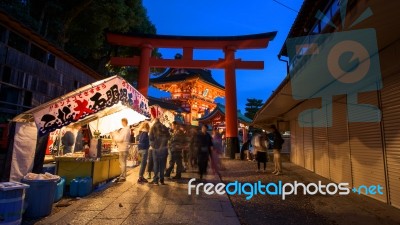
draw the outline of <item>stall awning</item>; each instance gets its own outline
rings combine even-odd
[[[117,112],[121,112],[119,118],[122,114],[131,118],[130,124],[141,121],[150,116],[148,104],[148,100],[131,85],[121,77],[117,76],[108,78],[92,83],[60,97],[39,106],[23,113],[14,118],[13,121],[18,122],[35,122],[38,129],[39,134],[43,135],[72,123],[80,122],[85,124],[100,118],[105,118]],[[102,120],[106,122],[111,120]],[[112,127],[113,123],[108,126]]]

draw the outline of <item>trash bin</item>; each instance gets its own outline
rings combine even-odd
[[[59,181],[60,177],[56,178],[39,180],[34,180],[22,179],[22,182],[30,186],[26,193],[26,198],[25,203],[27,206],[24,217],[31,218],[36,218],[48,216],[51,212],[53,203],[55,198],[55,194],[57,186],[57,182]]]
[[[15,225],[21,224],[22,220],[22,216],[24,205],[25,189],[29,188],[29,185],[24,184],[17,182],[2,182],[0,185],[0,224],[4,224]]]
[[[42,173],[46,173],[47,172],[54,175],[56,171],[56,164],[44,164],[43,167]]]

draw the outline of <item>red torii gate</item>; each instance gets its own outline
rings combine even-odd
[[[271,32],[262,34],[222,37],[196,36],[180,36],[158,35],[134,35],[111,33],[107,33],[107,40],[110,44],[122,46],[137,47],[141,48],[141,55],[129,58],[115,57],[111,57],[111,64],[118,66],[139,66],[138,91],[147,97],[148,93],[150,67],[161,68],[196,68],[225,69],[225,73],[226,121],[226,140],[228,153],[232,159],[235,157],[235,152],[239,152],[238,132],[237,123],[237,107],[236,80],[235,69],[264,69],[264,61],[243,61],[240,59],[235,59],[235,51],[238,49],[257,49],[266,48],[270,40],[274,39],[276,32]],[[220,49],[224,51],[225,55],[225,59],[211,60],[193,60],[193,49]],[[151,57],[152,48],[183,48],[183,57],[180,59],[162,59]]]

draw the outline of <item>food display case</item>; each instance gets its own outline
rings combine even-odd
[[[71,180],[77,177],[92,177],[93,186],[95,186],[110,179],[117,177],[120,174],[119,159],[118,153],[113,153],[111,154],[104,154],[100,157],[95,159],[82,157],[78,156],[74,157],[68,156],[61,156],[55,157],[57,164],[56,169],[59,176],[65,177],[67,186]]]

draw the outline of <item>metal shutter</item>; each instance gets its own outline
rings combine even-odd
[[[351,165],[349,144],[348,137],[348,131],[346,105],[346,99],[343,97],[334,97],[333,101],[332,126],[328,128],[328,139],[329,157],[330,177],[333,181],[338,183],[343,182],[347,182],[352,187],[352,182]]]
[[[290,161],[295,164],[298,164],[297,151],[297,146],[296,139],[297,141],[298,137],[296,137],[296,125],[297,121],[295,120],[291,120],[290,123],[290,138],[291,146]]]
[[[304,157],[305,163],[304,167],[309,170],[312,171],[314,171],[314,162],[313,143],[313,128],[311,127],[304,127],[303,130]]]
[[[381,91],[382,108],[385,143],[387,165],[388,183],[390,202],[394,206],[400,208],[400,139],[400,91],[399,87],[400,83],[400,76],[396,74],[384,80],[383,90]]]
[[[298,120],[297,119],[295,123],[296,125],[296,141],[297,159],[297,164],[300,166],[304,167],[305,163],[304,149],[303,144],[303,128],[299,126]]]
[[[314,127],[313,130],[313,140],[314,152],[315,168],[315,172],[320,175],[329,179],[330,178],[329,167],[329,151],[328,147],[327,128],[325,127]]]
[[[379,122],[351,122],[349,125],[349,131],[351,154],[351,160],[353,176],[353,184],[356,188],[362,185],[376,185],[380,184],[384,189],[384,193],[386,193],[386,188],[383,155],[382,142],[381,127]],[[358,93],[358,103],[378,105],[378,101],[377,92]],[[368,195],[371,197],[386,202],[386,195]],[[361,115],[362,111],[358,111],[357,114]]]

